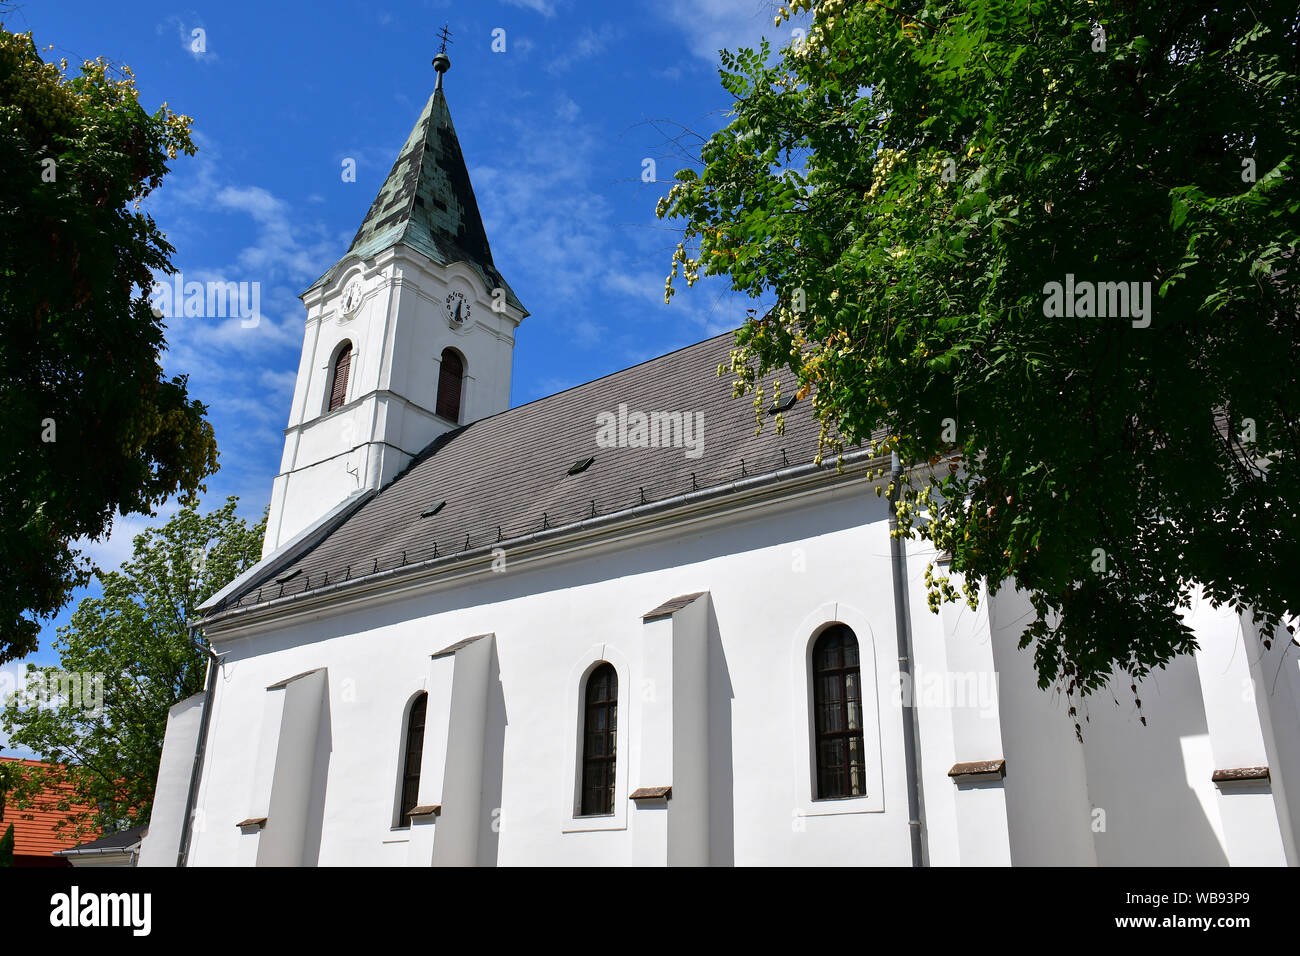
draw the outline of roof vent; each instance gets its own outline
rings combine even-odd
[[[437,514],[444,508],[446,501],[444,500],[439,502],[430,508],[422,512],[420,516],[422,518],[429,517]]]
[[[276,583],[284,583],[296,577],[302,572],[302,568],[297,568],[275,578]]]
[[[768,415],[775,415],[789,410],[797,401],[797,394],[782,403],[771,406],[768,411]]]
[[[569,468],[567,474],[572,475],[579,474],[587,470],[594,461],[594,457],[587,457],[577,461]]]

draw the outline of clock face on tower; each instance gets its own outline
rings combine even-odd
[[[471,305],[469,299],[460,290],[453,290],[446,296],[445,303],[446,314],[449,322],[453,328],[462,328],[471,316]]]
[[[342,309],[345,314],[353,314],[357,309],[361,301],[363,288],[360,278],[354,278],[348,284],[343,292],[342,303]]]

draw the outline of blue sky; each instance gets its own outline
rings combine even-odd
[[[634,0],[618,4],[556,0],[432,0],[385,3],[225,3],[194,7],[138,2],[125,5],[63,0],[57,4],[25,4],[4,14],[5,29],[32,33],[48,59],[68,58],[69,67],[99,55],[133,69],[147,110],[164,103],[193,117],[197,156],[180,158],[147,206],[176,248],[174,263],[188,279],[260,282],[262,319],[251,329],[234,319],[171,319],[165,370],[190,376],[190,393],[208,405],[221,453],[221,470],[208,482],[207,505],[238,494],[242,513],[255,520],[266,505],[281,451],[306,314],[296,296],[342,256],[433,87],[437,31],[447,22],[452,35],[446,93],[497,265],[531,312],[516,337],[512,402],[517,405],[738,326],[748,304],[709,280],[663,303],[663,283],[678,236],[654,217],[655,202],[667,187],[641,181],[644,160],[653,158],[661,181],[686,164],[669,138],[684,128],[706,135],[723,124],[730,101],[717,80],[717,48],[789,41],[790,25],[773,26],[773,3],[762,0]],[[102,567],[114,568],[129,555],[132,536],[175,511],[171,503],[154,518],[118,518],[110,537],[85,549]],[[37,663],[55,663],[50,643],[76,602],[46,626]],[[341,168],[348,157],[356,161],[356,182],[344,182]],[[491,50],[495,30],[504,30],[505,53]],[[193,51],[195,29],[203,30],[204,52]]]

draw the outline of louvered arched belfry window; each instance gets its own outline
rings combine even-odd
[[[345,343],[336,355],[333,365],[330,396],[328,407],[328,411],[332,411],[340,407],[345,403],[352,350],[351,343]]]
[[[863,696],[859,663],[858,641],[853,631],[844,624],[834,624],[823,632],[814,645],[812,656],[817,799],[845,798],[864,795],[866,774],[863,728]]]
[[[589,674],[585,690],[582,764],[581,815],[607,815],[614,813],[615,785],[618,680],[615,668],[609,662],[602,662]]]
[[[398,826],[407,826],[410,822],[410,813],[417,805],[428,696],[427,693],[420,693],[412,702],[409,712],[405,738],[401,799]]]
[[[443,350],[441,358],[435,411],[441,417],[456,423],[460,423],[462,393],[465,368],[463,359],[457,351],[451,348]]]

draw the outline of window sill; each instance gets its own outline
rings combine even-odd
[[[367,396],[363,395],[346,401],[339,407],[332,409],[327,408],[315,417],[304,421],[296,428],[305,429],[331,418],[336,417],[355,408]],[[292,429],[287,428],[286,432]]]
[[[859,794],[857,795],[852,795],[832,797],[821,797],[813,798],[811,802],[815,804],[835,803],[840,802],[858,800],[865,800],[869,798],[869,794]]]
[[[626,815],[614,813],[597,815],[575,815],[566,820],[562,828],[563,833],[627,830]]]
[[[800,816],[828,816],[884,812],[883,801],[878,797],[868,794],[863,796],[810,799],[799,810]]]

